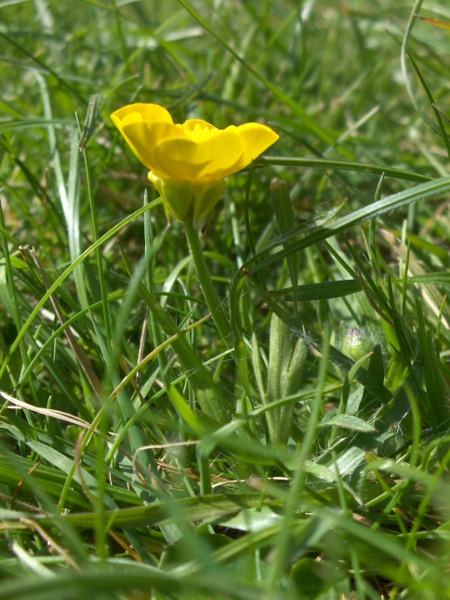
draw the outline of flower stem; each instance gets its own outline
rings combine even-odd
[[[205,259],[198,232],[190,218],[184,221],[186,237],[195,267],[197,275],[203,294],[204,298],[216,324],[219,334],[226,344],[230,344],[231,328],[223,303],[221,303],[218,297],[209,272]]]

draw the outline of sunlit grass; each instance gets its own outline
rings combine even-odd
[[[397,598],[441,600],[450,596],[448,514],[450,312],[447,303],[450,280],[448,201],[449,31],[413,16],[450,21],[448,7],[415,3],[368,2],[180,1],[46,3],[0,2],[1,71],[0,172],[0,393],[2,400],[0,452],[0,598],[199,599],[207,598],[336,600]],[[281,140],[250,168],[232,177],[201,240],[208,269],[227,318],[226,336],[220,335],[203,297],[181,222],[168,227],[161,204],[142,167],[114,128],[109,114],[132,101],[165,105],[176,122],[199,117],[220,127],[259,120],[276,130]],[[82,153],[78,146],[85,122]]]

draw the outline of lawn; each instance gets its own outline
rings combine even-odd
[[[450,308],[446,299],[450,289],[450,175],[450,11],[445,2],[355,0],[0,0],[0,402],[0,600],[204,600],[222,598],[245,600],[450,600],[450,413]],[[164,115],[165,123],[140,121],[140,113]],[[129,127],[111,113],[132,115]]]

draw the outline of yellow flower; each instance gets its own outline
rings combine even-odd
[[[115,111],[110,117],[140,161],[150,170],[149,178],[162,197],[167,218],[171,221],[172,216],[181,222],[190,217],[197,226],[206,222],[225,189],[225,178],[246,167],[265,150],[278,140],[279,136],[269,127],[255,123],[249,123],[239,126],[230,126],[223,130],[218,129],[205,121],[198,119],[191,119],[182,124],[174,124],[169,112],[163,107],[153,104],[132,104]]]

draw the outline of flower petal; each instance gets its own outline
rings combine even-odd
[[[170,114],[164,107],[154,104],[136,103],[124,107],[111,114],[111,118],[118,129],[122,132],[122,125],[137,121],[161,122],[174,123]]]
[[[230,127],[225,130],[211,130],[204,135],[200,135],[198,139],[186,137],[170,138],[163,140],[156,145],[155,156],[157,168],[164,172],[169,173],[171,178],[207,181],[223,178],[236,171],[235,166],[239,161],[243,153],[244,148],[236,127]]]
[[[177,137],[172,136],[163,140],[156,145],[154,154],[155,158],[155,165],[153,171],[157,173],[164,173],[163,178],[190,180],[191,181],[197,179],[200,173],[209,159],[197,155],[198,144],[194,141],[178,135]]]
[[[247,123],[236,128],[244,146],[244,151],[240,159],[238,167],[235,172],[242,169],[248,165],[269,147],[277,141],[279,137],[270,127],[256,123]]]
[[[168,137],[180,136],[175,124],[165,123],[155,123],[134,121],[122,126],[121,132],[130,147],[141,162],[150,170],[156,170],[159,176],[171,176],[157,168],[157,161],[155,158],[155,148],[158,142]]]
[[[151,171],[154,167],[154,147],[157,142],[167,136],[172,135],[180,135],[170,116],[167,110],[160,106],[152,104],[134,104],[123,108],[114,112],[111,116],[111,118],[139,160]]]

